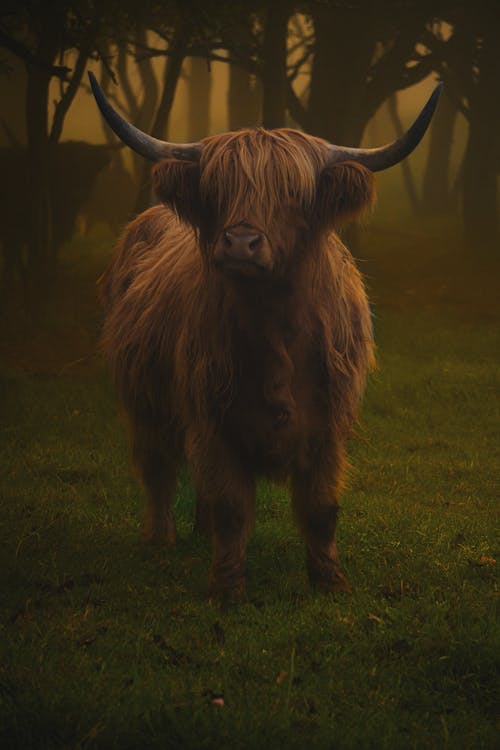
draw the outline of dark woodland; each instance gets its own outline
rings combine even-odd
[[[498,133],[500,118],[498,99],[494,94],[500,65],[497,49],[500,21],[495,2],[408,2],[313,3],[309,6],[282,1],[263,6],[253,2],[231,3],[115,3],[110,1],[77,5],[61,2],[3,3],[0,20],[0,41],[6,53],[1,61],[4,76],[23,75],[25,90],[25,123],[10,122],[8,101],[2,102],[5,171],[18,159],[21,166],[14,182],[12,200],[19,206],[23,180],[28,178],[29,237],[15,237],[15,249],[3,241],[3,273],[8,288],[13,277],[50,277],[56,268],[58,249],[74,229],[76,216],[83,211],[91,223],[100,210],[87,201],[103,165],[96,153],[87,169],[83,152],[78,162],[88,173],[81,179],[87,185],[61,203],[60,148],[65,119],[78,92],[86,88],[85,68],[93,60],[101,62],[101,82],[106,93],[120,87],[126,98],[129,120],[155,137],[165,137],[183,62],[192,59],[189,139],[205,136],[211,63],[223,59],[230,69],[227,103],[229,128],[257,125],[276,127],[291,124],[337,144],[359,146],[368,123],[383,103],[389,103],[396,128],[400,128],[394,96],[431,75],[445,83],[443,102],[433,130],[422,187],[417,189],[407,166],[405,181],[414,213],[420,217],[438,214],[460,222],[467,252],[498,252]],[[122,180],[119,155],[110,149],[116,144],[106,130],[112,165],[107,168],[109,224],[114,227],[119,214],[123,224],[133,213],[149,205],[149,168],[135,159],[133,174]],[[449,162],[454,125],[459,114],[465,119],[467,128],[463,157],[452,181]],[[144,94],[140,102],[131,85],[130,66],[135,64]],[[151,62],[159,56],[166,60],[161,81],[154,75]],[[58,81],[59,99],[49,100],[49,83]],[[300,96],[293,84],[305,75],[309,81]],[[162,44],[150,48],[147,33],[156,32]],[[304,11],[304,23],[294,31],[295,12]],[[287,61],[287,48],[297,50],[292,63]]]

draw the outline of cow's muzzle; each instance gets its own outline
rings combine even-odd
[[[214,253],[215,262],[221,270],[244,275],[259,275],[273,270],[273,261],[271,247],[267,238],[264,234],[255,228],[248,225],[237,225],[223,229],[217,240]]]

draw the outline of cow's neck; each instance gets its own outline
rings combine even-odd
[[[294,285],[289,282],[256,282],[252,281],[239,283],[233,287],[230,302],[231,309],[230,313],[237,333],[241,334],[245,338],[252,341],[266,343],[276,338],[283,339],[288,338],[295,325],[297,314]]]
[[[259,399],[271,407],[278,405],[291,406],[294,372],[304,369],[302,359],[307,356],[310,337],[308,333],[311,307],[303,274],[295,284],[293,275],[289,275],[286,282],[266,282],[230,280],[216,275],[209,277],[205,288],[205,300],[209,303],[204,312],[198,307],[200,328],[204,333],[193,341],[192,351],[199,350],[201,358],[210,363],[209,367],[197,372],[211,392],[217,393],[220,404],[227,408],[237,394],[244,400],[247,387],[256,399],[255,388],[259,391]]]

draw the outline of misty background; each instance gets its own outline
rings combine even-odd
[[[40,323],[47,307],[70,287],[91,306],[97,301],[82,280],[89,286],[105,265],[115,239],[125,223],[151,203],[150,164],[120,146],[90,96],[87,71],[92,69],[114,105],[135,125],[156,137],[182,142],[233,129],[252,126],[296,127],[344,146],[379,146],[399,136],[414,120],[439,79],[445,82],[444,92],[428,134],[409,160],[377,176],[379,200],[374,214],[360,230],[347,230],[346,239],[372,284],[375,301],[390,305],[407,303],[414,295],[428,305],[436,301],[466,302],[488,311],[495,293],[489,294],[499,259],[500,101],[497,88],[500,77],[500,7],[497,1],[394,1],[238,2],[68,2],[4,2],[0,11],[0,160],[3,183],[0,223],[2,306],[10,320],[2,348],[13,357],[13,331],[27,333],[28,321]]]

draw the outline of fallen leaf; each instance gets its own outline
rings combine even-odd
[[[480,557],[479,563],[483,565],[492,565],[496,564],[496,559],[486,555],[484,555]]]
[[[352,624],[352,620],[347,615],[345,616],[339,616],[339,621],[348,624]]]
[[[374,614],[370,613],[368,613],[368,619],[372,621],[375,621],[379,623],[383,623],[383,619]]]
[[[225,706],[224,698],[222,693],[214,691],[211,689],[206,689],[202,691],[202,696],[208,698],[211,704],[221,707]]]
[[[278,675],[275,682],[278,686],[282,684],[285,680],[288,675],[288,671],[282,670]]]
[[[85,637],[80,639],[77,643],[78,646],[87,647],[91,645],[96,641],[96,637],[94,636],[88,636],[90,637]]]

